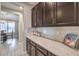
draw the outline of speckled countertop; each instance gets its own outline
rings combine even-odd
[[[36,36],[32,34],[28,34],[26,37],[30,38],[29,39],[43,47],[54,54],[60,56],[78,56],[79,54],[79,50],[76,50],[71,48],[67,46],[62,43],[51,40],[44,38]]]

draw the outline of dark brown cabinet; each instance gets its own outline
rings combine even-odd
[[[27,37],[26,40],[26,49],[28,54],[31,55],[31,48],[30,41]]]
[[[29,39],[27,37],[26,42],[26,49],[29,55],[32,56],[55,56],[57,55],[53,54],[39,45],[35,43]]]
[[[33,16],[34,18],[31,19],[35,21],[34,23],[37,27],[51,27],[51,26],[75,26],[76,25],[76,26],[79,25],[79,20],[78,20],[79,19],[78,14],[79,14],[79,11],[78,10],[79,10],[79,3],[78,3],[78,7],[77,7],[77,2],[41,2],[36,5],[34,8],[36,7],[36,10],[34,11],[34,10],[32,10],[32,13],[34,13],[36,16],[35,17]],[[78,14],[77,14],[78,13]],[[35,19],[35,20],[34,19]]]
[[[36,54],[35,42],[34,44],[31,40],[30,42],[31,48],[31,56],[35,56]]]
[[[39,3],[36,7],[37,7],[37,12],[36,10],[37,14],[36,12],[37,18],[36,16],[37,21],[35,22],[37,22],[37,26],[40,27],[42,26],[43,14],[43,3]]]
[[[48,55],[50,56],[54,55],[52,53],[48,52]]]
[[[35,56],[35,48],[32,44],[31,47],[31,56]]]
[[[47,56],[47,50],[38,45],[37,45],[36,49],[37,49],[36,53],[38,54],[35,55],[40,56]]]
[[[79,1],[77,4],[78,9],[77,10],[77,22],[79,26]]]
[[[27,53],[31,56],[35,56],[36,55],[35,51],[36,52],[35,46],[35,42],[34,44],[30,39],[26,38],[26,47]]]
[[[37,23],[36,20],[37,15],[36,17],[36,12],[37,8],[35,7],[33,8],[32,9],[32,27],[36,27]]]
[[[37,55],[35,56],[44,56],[44,54],[38,50],[37,51]]]
[[[56,55],[48,51],[47,55],[50,56],[56,56]]]
[[[57,7],[56,12],[56,22],[55,20],[56,25],[72,25],[76,24],[76,3],[72,2],[57,2],[56,5],[56,9]]]
[[[43,5],[44,7],[43,3],[39,3],[34,7],[32,9],[32,27],[41,27],[43,24]]]
[[[43,26],[53,26],[54,25],[55,13],[55,3],[53,2],[46,2],[44,3],[43,16]]]

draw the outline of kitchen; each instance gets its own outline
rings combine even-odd
[[[27,30],[29,30],[28,33],[31,33],[26,35],[27,37],[26,43],[27,47],[27,52],[28,50],[29,55],[34,56],[70,56],[68,55],[72,56],[76,56],[79,55],[78,52],[78,41],[75,40],[78,39],[79,34],[78,31],[79,27],[78,26],[78,21],[79,23],[78,19],[79,15],[78,17],[78,9],[79,3],[75,2],[41,2],[39,3],[32,8],[32,21],[31,19],[32,29],[31,27]]]
[[[19,35],[18,38],[19,36],[19,41],[17,42],[21,42],[19,44],[20,47],[17,53],[21,51],[22,51],[22,52],[25,57],[25,55],[28,56],[26,55],[33,56],[79,56],[79,32],[78,34],[79,30],[79,14],[78,16],[79,12],[78,10],[79,8],[79,3],[77,2],[18,2],[14,3],[8,2],[9,3],[5,3],[5,5],[11,5],[21,6],[23,7],[22,12],[20,10],[21,15],[19,16],[20,18],[18,26],[19,26],[18,31]],[[17,7],[12,10],[16,10],[18,9]],[[11,7],[13,6],[9,6]]]

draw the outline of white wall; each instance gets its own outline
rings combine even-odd
[[[0,4],[0,15],[1,15],[1,2]],[[0,38],[0,45],[1,43],[1,37]],[[1,32],[0,31],[0,36],[1,36]],[[0,16],[0,17],[1,17],[1,16]]]
[[[28,28],[31,28],[31,9],[32,7],[28,5],[24,5],[24,21],[23,19],[24,23],[24,50],[26,53],[26,37]]]
[[[23,52],[24,48],[24,38],[25,40],[24,31],[24,26],[23,15],[21,14],[19,14],[19,27],[18,25],[19,31],[19,42],[20,50],[22,50]]]
[[[27,29],[30,28],[31,28],[31,6],[28,6],[24,7],[24,19],[25,29],[26,35],[27,33]]]

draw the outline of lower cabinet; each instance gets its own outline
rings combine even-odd
[[[36,55],[39,56],[47,56],[47,50],[38,45],[36,47],[37,51],[36,49]]]
[[[34,44],[31,40],[30,42],[31,48],[31,56],[35,56],[36,54],[36,49],[35,46],[36,48],[35,42]]]
[[[26,47],[27,53],[31,56],[56,56],[56,55],[50,52],[44,48],[34,42],[27,38],[26,39]]]
[[[35,47],[31,45],[31,56],[35,56]]]
[[[38,50],[37,51],[37,55],[35,56],[45,56],[43,53]]]
[[[46,55],[51,56],[56,56],[56,55],[48,51],[48,54]]]
[[[28,54],[31,55],[31,48],[30,41],[27,37],[26,40],[26,49]]]

